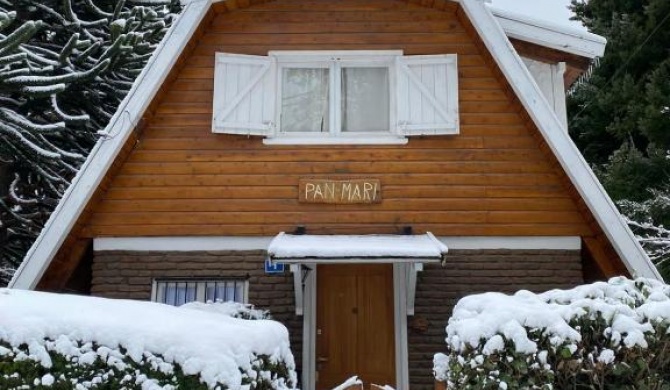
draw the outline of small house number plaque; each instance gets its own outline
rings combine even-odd
[[[381,202],[381,187],[380,180],[376,179],[362,179],[340,180],[318,179],[301,179],[299,183],[299,201],[303,203],[351,204],[368,204]]]

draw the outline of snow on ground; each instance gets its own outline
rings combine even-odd
[[[266,310],[255,309],[252,305],[240,303],[232,301],[212,303],[206,303],[195,301],[179,306],[183,309],[197,310],[221,314],[226,316],[231,317],[255,320],[270,319],[270,313]]]
[[[55,340],[54,348],[67,353],[77,353],[76,342],[91,343],[106,346],[110,356],[119,355],[115,350],[119,345],[127,350],[126,354],[138,363],[147,352],[162,356],[166,362],[179,364],[187,375],[200,375],[201,379],[211,387],[218,382],[224,383],[232,389],[239,389],[245,372],[254,375],[251,368],[254,355],[268,355],[272,360],[285,362],[290,369],[295,384],[294,360],[290,350],[287,329],[280,323],[267,320],[245,320],[231,317],[225,313],[229,309],[220,309],[218,313],[195,305],[185,308],[180,308],[156,303],[126,300],[119,300],[18,290],[0,289],[0,339],[14,346],[26,343],[30,348],[30,358],[41,362],[44,367],[49,368],[52,362],[45,348],[45,339]],[[79,362],[96,359],[95,353],[91,356],[79,356]],[[50,382],[53,378],[44,377],[42,383]]]
[[[541,294],[522,291],[510,296],[500,293],[488,293],[469,296],[459,300],[447,327],[447,342],[453,350],[462,351],[468,346],[478,348],[482,340],[486,340],[482,353],[491,354],[504,347],[500,335],[513,342],[517,352],[528,354],[537,353],[537,344],[528,337],[526,329],[542,329],[555,346],[566,344],[576,347],[581,338],[579,330],[572,327],[569,322],[572,318],[599,314],[612,325],[608,330],[613,346],[646,347],[645,334],[653,331],[652,322],[670,321],[670,286],[659,281],[648,279],[631,280],[621,277],[605,282],[599,282],[566,290],[554,290]],[[449,364],[440,355],[434,363],[442,367]],[[611,361],[611,353],[605,352],[598,357],[603,361]]]
[[[333,390],[346,390],[353,386],[360,386],[364,383],[356,376],[353,376],[349,378],[344,382],[338,386],[332,389]]]

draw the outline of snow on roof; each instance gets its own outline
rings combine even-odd
[[[599,57],[603,55],[607,41],[604,37],[583,30],[538,19],[493,7],[489,8],[508,37],[518,39],[557,50],[589,58]]]
[[[268,254],[272,260],[308,258],[327,258],[331,259],[342,258],[416,258],[440,260],[449,249],[430,233],[422,235],[293,235],[281,233],[273,239],[268,248]]]
[[[140,361],[145,351],[162,356],[166,361],[179,364],[187,375],[200,375],[201,379],[211,387],[218,382],[226,384],[232,389],[240,388],[244,370],[249,369],[254,355],[266,354],[277,361],[283,361],[292,369],[295,365],[289,346],[288,330],[278,322],[266,320],[244,320],[197,308],[193,309],[176,307],[150,302],[120,300],[16,290],[0,289],[0,339],[16,346],[24,343],[30,345],[44,345],[45,339],[62,341],[64,336],[73,341],[92,342],[114,349],[121,346],[128,350],[128,355],[136,361]],[[44,353],[42,359],[50,359]]]

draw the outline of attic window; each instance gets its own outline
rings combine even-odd
[[[348,51],[326,52],[318,51],[294,52],[270,52],[268,56],[254,56],[218,53],[215,74],[213,132],[219,133],[265,136],[265,144],[350,144],[407,143],[406,136],[419,135],[458,134],[457,72],[455,55],[403,56],[401,51]]]

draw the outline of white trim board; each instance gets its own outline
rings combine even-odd
[[[247,237],[237,236],[221,236],[217,237],[201,236],[195,236],[191,237],[127,237],[95,238],[93,242],[93,247],[94,251],[169,251],[179,252],[200,251],[211,251],[234,250],[242,251],[247,250],[266,250],[274,236]]]
[[[502,237],[439,237],[438,239],[447,245],[450,250],[485,250],[489,249],[522,250],[581,250],[581,237],[576,236],[556,237]]]
[[[94,251],[172,251],[179,252],[229,250],[266,250],[274,236],[219,236],[215,237],[203,236],[194,236],[192,237],[107,237],[95,238],[93,242]],[[514,237],[495,236],[489,237],[474,236],[446,237],[436,237],[450,249],[458,250],[495,249],[542,250],[581,250],[581,238],[576,236],[559,237],[561,236],[543,237],[532,236],[526,237]]]
[[[9,284],[9,288],[34,289],[53,258],[90,200],[143,114],[176,63],[177,59],[200,24],[210,7],[212,0],[199,0],[188,3],[168,32],[135,82],[131,90],[122,102],[104,131],[102,137],[96,144],[56,208]]]
[[[633,277],[647,277],[662,280],[660,274],[639,244],[626,224],[621,217],[617,209],[567,133],[563,131],[561,122],[542,94],[525,65],[491,12],[481,0],[460,0],[462,7],[477,32],[542,135],[568,176],[595,217],[604,232]]]

